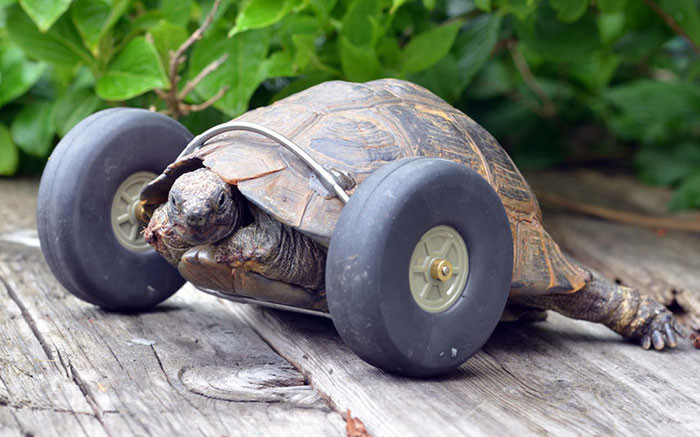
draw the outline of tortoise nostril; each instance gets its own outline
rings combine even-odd
[[[197,213],[192,213],[188,215],[187,220],[187,224],[192,227],[201,227],[205,224],[206,220],[203,214]]]

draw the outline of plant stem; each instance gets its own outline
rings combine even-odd
[[[685,38],[690,44],[693,49],[696,53],[700,54],[700,47],[680,25],[676,22],[674,18],[660,7],[655,1],[651,0],[643,0],[645,4],[664,20],[667,26],[677,34]]]
[[[156,93],[165,100],[167,107],[167,113],[176,119],[188,114],[189,112],[203,109],[209,106],[224,95],[221,90],[213,97],[206,102],[199,105],[187,105],[183,101],[187,94],[189,94],[204,77],[219,67],[226,59],[229,55],[224,55],[204,68],[192,81],[187,82],[183,88],[182,92],[178,92],[179,82],[178,70],[180,66],[186,59],[185,52],[196,42],[201,39],[205,31],[212,23],[215,13],[222,0],[215,0],[211,10],[201,25],[180,45],[176,51],[170,53],[169,66],[169,76],[170,88],[166,91],[156,89]]]
[[[516,67],[520,73],[525,83],[531,91],[535,94],[542,104],[542,113],[545,117],[550,118],[556,115],[556,109],[553,102],[549,96],[541,87],[534,76],[525,59],[521,52],[518,49],[518,43],[514,41],[510,41],[506,44]]]

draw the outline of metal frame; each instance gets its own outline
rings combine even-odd
[[[325,317],[330,319],[331,315],[323,311],[297,307],[289,305],[266,301],[244,296],[227,294],[220,292],[216,290],[197,286],[193,284],[198,290],[216,297],[239,303],[256,305],[276,309],[280,309],[309,315]]]
[[[190,154],[202,147],[210,139],[222,133],[232,131],[246,131],[262,135],[276,142],[291,152],[309,166],[319,179],[326,189],[335,194],[343,203],[347,203],[349,199],[348,195],[340,185],[331,172],[326,169],[304,150],[299,146],[281,134],[264,126],[254,123],[238,121],[232,121],[212,127],[194,138],[185,148],[178,157],[178,161],[185,156]]]

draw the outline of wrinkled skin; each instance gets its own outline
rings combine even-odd
[[[508,302],[545,310],[553,310],[567,317],[601,323],[626,338],[638,342],[645,350],[653,347],[657,350],[676,347],[679,333],[682,337],[683,332],[668,309],[648,296],[640,294],[637,290],[616,284],[595,273],[593,279],[580,291],[566,295],[551,295],[519,297]]]
[[[175,182],[170,191],[166,209],[169,221],[182,240],[191,245],[212,243],[220,240],[234,232],[241,224],[242,215],[240,194],[208,169],[199,169],[192,172],[183,174]]]
[[[199,246],[213,253],[216,261],[231,268],[232,275],[238,268],[254,272],[266,278],[299,286],[316,291],[324,288],[326,250],[303,234],[277,221],[265,212],[250,204],[233,188],[208,169],[199,169],[179,177],[171,189],[168,202],[157,208],[144,234],[145,239],[172,264],[177,266],[183,254],[192,247]],[[512,319],[543,320],[543,310],[553,310],[571,318],[601,323],[628,339],[639,342],[644,349],[675,347],[681,332],[670,311],[659,303],[633,289],[615,284],[594,274],[592,280],[580,291],[570,294],[550,294],[539,296],[522,296],[509,300],[509,315]]]
[[[203,168],[178,177],[170,190],[168,202],[158,207],[144,232],[144,239],[173,265],[177,266],[183,254],[192,247],[209,245],[214,252],[217,262],[231,267],[232,275],[237,268],[255,272],[267,278],[300,286],[310,290],[322,290],[324,282],[326,250],[302,234],[282,224],[254,206],[247,203],[239,193],[210,170]]]

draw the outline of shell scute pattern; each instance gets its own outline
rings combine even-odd
[[[542,226],[539,207],[532,191],[508,155],[488,132],[467,116],[428,91],[412,83],[391,79],[385,79],[362,84],[335,81],[323,83],[270,105],[244,114],[238,120],[262,124],[287,136],[319,162],[350,173],[358,184],[376,169],[390,161],[410,156],[435,156],[459,162],[475,170],[490,183],[499,195],[510,219],[514,243],[513,295],[526,294],[568,293],[582,288],[590,278],[566,258]],[[204,159],[204,164],[237,186],[245,197],[280,221],[308,235],[322,244],[328,244],[342,209],[342,202],[315,191],[311,171],[292,154],[268,140],[243,132],[230,132],[217,137],[197,153]]]

